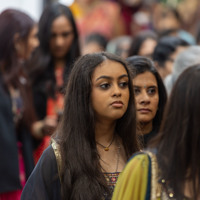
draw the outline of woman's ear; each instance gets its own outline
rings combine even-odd
[[[20,40],[18,32],[17,34],[16,32],[13,39],[14,41],[14,46],[17,52],[19,50],[20,48],[19,40]]]
[[[24,41],[20,38],[19,33],[15,33],[13,40],[14,40],[14,46],[18,56],[23,57],[24,53],[25,53],[24,50]]]

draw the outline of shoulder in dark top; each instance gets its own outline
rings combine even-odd
[[[22,195],[21,200],[41,200],[39,199],[48,200],[59,200],[61,199],[60,188],[60,183],[59,179],[58,174],[56,159],[52,146],[49,146],[43,153],[40,159],[34,169],[28,180],[22,193]]]

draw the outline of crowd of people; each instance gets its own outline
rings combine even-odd
[[[198,156],[200,151],[200,127],[199,122],[200,116],[200,50],[199,41],[200,35],[198,10],[200,3],[196,0],[189,1],[194,6],[188,6],[188,0],[181,0],[174,3],[170,1],[142,0],[133,1],[121,0],[75,0],[70,7],[57,2],[51,3],[45,7],[37,23],[27,13],[18,9],[8,8],[0,13],[0,158],[0,200],[38,200],[42,199],[53,200],[103,200],[142,200],[171,199],[182,200],[189,199],[200,200],[200,165]],[[185,6],[191,14],[191,20],[185,14]]]

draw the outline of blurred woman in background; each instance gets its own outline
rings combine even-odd
[[[33,153],[33,138],[38,139],[40,138],[34,128],[36,124],[36,116],[34,111],[30,84],[26,74],[27,67],[26,62],[30,57],[35,48],[38,46],[39,42],[37,38],[37,25],[26,13],[13,9],[7,9],[0,14],[0,97],[0,157],[1,162],[0,169],[0,200],[11,199],[19,200],[21,193],[23,187],[34,166]]]
[[[29,75],[32,82],[34,95],[34,103],[38,118],[42,121],[39,128],[38,126],[38,130],[41,130],[45,136],[39,148],[35,153],[36,162],[40,156],[42,152],[49,144],[49,136],[57,126],[57,123],[62,114],[63,104],[63,87],[67,80],[71,70],[73,62],[80,54],[79,43],[79,39],[78,34],[73,16],[69,8],[59,3],[55,3],[48,6],[43,12],[39,21],[39,30],[38,35],[40,44],[30,61],[30,66]]]

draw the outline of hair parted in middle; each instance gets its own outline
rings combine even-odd
[[[132,56],[126,59],[128,60],[129,66],[133,74],[133,79],[138,75],[143,73],[146,72],[151,72],[155,77],[157,82],[158,88],[159,99],[158,110],[155,117],[153,121],[153,129],[157,131],[159,130],[161,124],[162,118],[164,111],[165,105],[167,101],[167,95],[165,87],[161,77],[158,72],[154,66],[154,64],[150,59],[143,56]]]
[[[61,174],[62,180],[61,187],[63,197],[71,199],[79,199],[80,195],[82,199],[99,199],[104,193],[109,191],[106,181],[103,175],[99,161],[100,158],[96,147],[95,134],[95,114],[93,109],[91,100],[92,82],[93,71],[106,60],[117,62],[122,64],[127,72],[128,76],[128,85],[130,94],[128,107],[124,115],[116,121],[115,133],[118,134],[122,141],[127,157],[128,158],[135,152],[139,150],[139,144],[136,137],[136,120],[135,105],[131,75],[125,61],[115,55],[104,52],[100,53],[86,54],[78,59],[75,63],[73,67],[66,87],[64,111],[61,122],[54,137],[60,145],[62,162],[61,169]]]
[[[38,36],[40,43],[40,44],[38,48],[34,54],[32,59],[31,59],[29,68],[29,73],[33,83],[34,84],[41,81],[41,79],[45,80],[50,78],[51,82],[51,96],[55,96],[55,81],[56,79],[54,73],[54,59],[50,51],[51,28],[53,23],[58,17],[63,16],[67,18],[71,24],[73,32],[74,37],[73,42],[65,56],[66,64],[64,71],[63,77],[65,81],[66,81],[70,73],[73,63],[74,62],[76,58],[80,56],[79,37],[78,32],[74,18],[70,8],[62,4],[56,2],[47,6],[44,10],[39,20],[38,26],[39,26]]]

